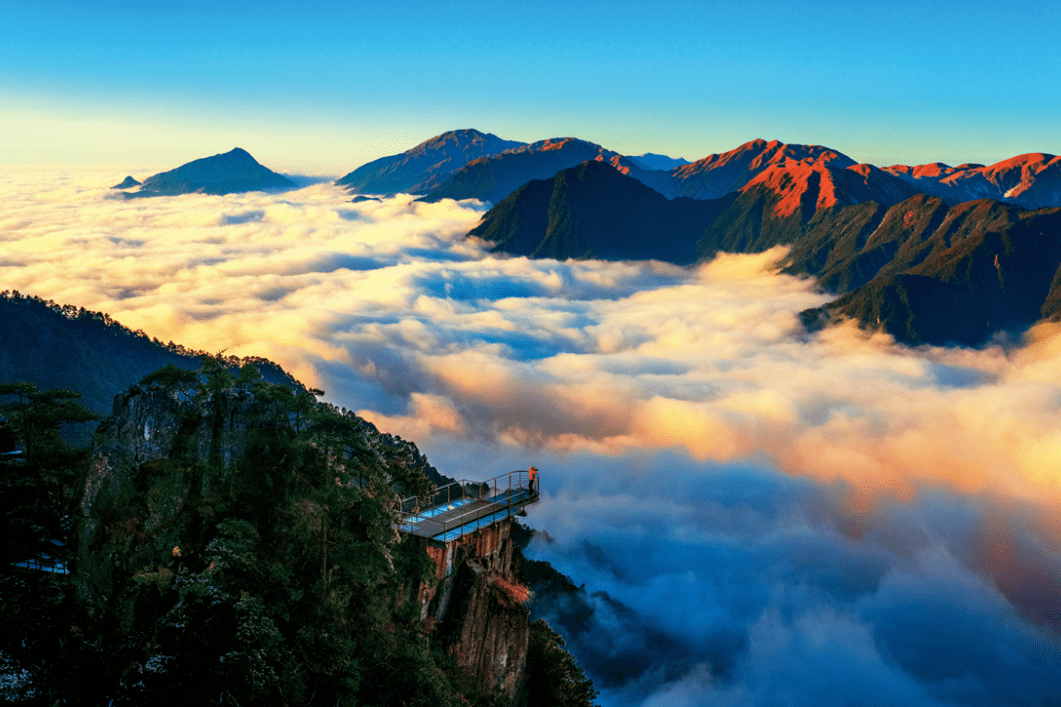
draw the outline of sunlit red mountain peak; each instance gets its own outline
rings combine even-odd
[[[1056,203],[1056,197],[1061,191],[1061,157],[1042,153],[1028,153],[979,169],[988,180],[1004,190],[1004,198],[1019,199],[1026,196],[1031,200],[1037,200],[1044,197],[1042,206],[1048,203]]]
[[[759,188],[771,195],[773,214],[778,217],[787,217],[802,209],[807,218],[817,209],[861,203],[871,201],[888,205],[896,203],[914,194],[915,190],[894,176],[868,164],[859,164],[844,154],[819,145],[789,145],[776,142],[754,141],[738,148],[746,156],[758,151],[747,164],[743,173],[736,179],[748,179],[744,184],[734,184],[736,191],[746,192]],[[732,153],[718,162],[733,158]]]
[[[891,205],[913,195],[915,190],[895,177],[869,165],[854,164],[846,168],[832,168],[828,161],[805,158],[798,161],[785,160],[767,167],[739,190],[744,193],[760,187],[772,194],[773,214],[778,217],[789,217],[802,207],[805,219],[819,209],[850,205],[873,201],[880,204]]]
[[[1057,204],[1061,198],[1061,158],[1047,153],[1027,153],[987,166],[969,163],[953,167],[938,163],[914,166],[896,165],[886,168],[887,172],[901,178],[919,190],[943,198],[951,203],[987,198],[1011,202],[1029,208],[1039,208]]]
[[[953,173],[961,168],[952,167],[941,162],[936,162],[927,164],[915,166],[895,165],[887,167],[886,171],[896,176],[903,175],[918,179],[925,178],[940,179]]]
[[[834,150],[818,145],[787,144],[776,140],[755,139],[727,152],[714,154],[675,169],[670,173],[674,183],[670,196],[683,196],[701,199],[718,198],[729,192],[739,191],[756,179],[765,170],[778,167],[784,169],[798,165],[809,168],[817,165],[840,169],[855,165],[854,160]],[[775,178],[767,177],[767,182]]]
[[[625,175],[629,175],[632,168],[637,168],[626,157],[616,155],[607,160],[602,153],[595,159],[598,161],[606,162],[621,173]]]

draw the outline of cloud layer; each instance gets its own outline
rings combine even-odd
[[[772,272],[780,253],[721,257],[693,270],[657,263],[556,262],[494,256],[462,237],[486,208],[476,202],[419,204],[406,197],[354,204],[336,188],[320,184],[289,193],[113,200],[104,187],[125,176],[28,174],[0,175],[0,287],[109,313],[125,325],[196,348],[272,358],[336,402],[421,445],[444,474],[476,477],[535,462],[543,469],[546,497],[529,519],[555,539],[531,547],[585,584],[601,618],[595,640],[571,637],[615,703],[700,704],[708,693],[717,704],[843,703],[842,694],[863,694],[858,704],[1048,704],[1046,685],[1061,681],[1061,516],[1057,510],[1061,472],[1061,326],[1042,325],[1019,342],[1001,341],[982,350],[908,349],[848,326],[807,336],[798,325],[797,312],[828,301],[810,282]],[[608,666],[629,665],[630,679],[607,675]],[[638,650],[621,645],[629,631]],[[1003,677],[1023,675],[1020,688]]]

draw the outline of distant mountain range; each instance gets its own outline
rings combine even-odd
[[[625,173],[651,174],[656,169],[590,142],[574,138],[553,138],[528,144],[503,140],[491,134],[467,129],[444,133],[400,154],[382,158],[364,165],[335,182],[353,193],[363,194],[390,195],[400,192],[421,195],[423,201],[434,202],[447,198],[460,200],[473,198],[496,203],[529,180],[549,178],[559,171],[592,160],[608,161]],[[647,160],[652,164],[660,164],[662,160],[675,161],[665,156],[650,155]]]
[[[193,193],[200,193],[217,195],[266,190],[280,190],[296,188],[295,183],[261,165],[247,152],[239,147],[230,152],[192,161],[172,170],[153,175],[140,183],[130,176],[113,188],[123,190],[140,185],[139,191],[123,191],[125,198],[136,198]]]
[[[629,157],[578,138],[554,138],[527,144],[503,140],[495,136],[468,129],[448,132],[401,153],[366,164],[336,182],[354,193],[376,195],[404,192],[422,196],[428,201],[475,198],[496,204],[529,180],[546,178],[588,160],[603,161],[670,198],[714,199],[759,183],[779,185],[781,180],[794,179],[820,192],[822,206],[858,203],[869,200],[892,204],[921,192],[938,196],[951,205],[975,199],[988,198],[1032,208],[1061,205],[1061,157],[1039,153],[1023,155],[989,166],[968,164],[952,167],[938,163],[911,167],[898,164],[884,169],[856,162],[838,151],[822,146],[786,144],[776,141],[754,140],[729,151],[708,156],[693,162],[650,153]],[[798,186],[784,185],[791,194],[799,191]]]
[[[626,157],[642,169],[647,170],[668,170],[690,163],[683,158],[674,158],[663,155],[652,153],[646,153],[638,156],[630,156]]]
[[[830,305],[801,314],[805,325],[813,329],[840,318],[853,318],[865,327],[883,329],[905,343],[979,345],[1000,330],[1018,331],[1041,319],[1061,318],[1061,158],[1041,153],[1023,155],[989,166],[970,164],[951,167],[941,164],[881,168],[859,163],[827,147],[755,140],[723,153],[666,168],[665,156],[626,157],[583,139],[563,138],[515,146],[435,170],[430,184],[421,179],[425,200],[477,198],[495,203],[469,235],[491,243],[495,251],[530,257],[628,259],[657,259],[684,264],[710,259],[719,251],[754,253],[782,244],[791,248],[782,266],[787,273],[814,276],[822,287],[842,296]],[[486,137],[475,131],[460,131],[436,138],[457,141]]]
[[[712,258],[718,252],[761,252],[778,244],[791,247],[784,271],[814,276],[823,287],[842,296],[826,307],[802,314],[806,325],[813,328],[842,317],[852,317],[865,327],[884,329],[906,343],[979,344],[1000,330],[1017,330],[1041,319],[1061,319],[1061,157],[1033,152],[994,164],[891,166],[883,169],[859,163],[828,147],[758,140],[691,162],[652,153],[629,157],[574,137],[522,143],[467,129],[444,133],[405,152],[369,162],[336,181],[360,199],[403,192],[419,195],[422,200],[477,199],[495,204],[469,234],[492,244],[495,251],[550,258],[658,259],[685,264]],[[127,198],[195,192],[213,194],[296,187],[289,179],[270,171],[240,148],[146,178],[140,188],[131,176],[117,186]]]
[[[1040,153],[1031,153],[1018,156],[989,166],[967,164],[951,167],[939,162],[915,167],[899,166],[888,167],[887,171],[912,184],[918,191],[940,197],[951,203],[987,198],[1009,202],[1030,208],[1061,206],[1061,157]]]

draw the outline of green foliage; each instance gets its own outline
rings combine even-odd
[[[0,462],[0,506],[7,562],[23,561],[46,553],[59,556],[69,540],[63,519],[70,514],[77,501],[83,477],[84,451],[70,447],[60,437],[62,425],[94,420],[99,418],[75,401],[80,397],[76,392],[60,390],[37,391],[36,384],[21,382],[0,385],[0,413],[5,419],[5,425],[14,442],[25,452]]]
[[[0,659],[5,674],[22,676],[21,680],[0,685],[0,698],[12,701],[46,701],[63,679],[63,664],[71,659],[74,644],[68,640],[72,605],[62,572],[69,562],[67,550],[71,541],[69,516],[78,499],[83,477],[84,452],[65,445],[59,433],[64,424],[91,421],[97,417],[76,402],[78,394],[62,390],[39,391],[35,384],[23,382],[0,385],[0,410],[12,442],[24,452],[0,459],[0,537],[4,539],[0,561]],[[26,571],[25,566],[48,567],[55,571]]]
[[[200,374],[205,380],[205,384],[199,392],[204,393],[228,390],[232,388],[236,381],[236,377],[232,373],[223,356],[223,351],[213,355],[203,354],[200,358],[201,367]]]
[[[527,661],[528,707],[590,707],[598,694],[592,683],[575,663],[571,655],[564,650],[564,640],[543,620],[539,619],[531,625]]]
[[[318,402],[319,390],[270,384],[251,365],[234,372],[222,355],[203,357],[199,372],[167,367],[141,380],[141,403],[177,415],[172,455],[123,471],[124,485],[96,497],[78,581],[94,599],[86,655],[113,657],[95,662],[94,681],[106,686],[100,701],[131,705],[177,697],[189,703],[262,704],[464,704],[482,697],[474,689],[453,680],[460,668],[433,651],[410,593],[434,568],[421,547],[399,542],[394,503],[400,495],[427,495],[434,488],[424,474],[426,462],[355,416]],[[243,450],[237,459],[216,448],[225,434]]]
[[[189,400],[202,386],[199,371],[180,367],[173,364],[167,364],[166,366],[144,377],[140,382],[141,386],[159,385],[178,394],[182,400]]]
[[[54,390],[38,391],[36,384],[25,382],[0,384],[0,411],[6,418],[15,435],[25,446],[26,461],[36,465],[56,466],[58,454],[66,462],[71,450],[61,439],[59,433],[63,425],[98,420],[100,417],[75,401],[81,397],[78,392],[66,390]]]
[[[203,353],[172,342],[165,343],[123,326],[106,314],[61,304],[13,291],[0,291],[0,342],[7,342],[0,349],[0,381],[28,381],[37,385],[40,390],[53,389],[73,390],[81,393],[84,406],[98,414],[110,414],[114,396],[163,366],[170,365],[184,369],[198,369]],[[256,357],[247,358],[223,357],[231,369],[244,364],[256,366],[271,382],[297,385],[293,378],[272,362]],[[64,426],[63,435],[67,442],[82,445],[89,445],[95,426],[88,424]]]
[[[93,418],[65,391],[39,391],[31,383],[0,386],[0,401],[19,445],[33,453],[2,467],[6,487],[0,501],[57,514],[85,507],[91,511],[63,540],[78,547],[72,581],[43,574],[0,574],[0,667],[15,679],[0,685],[0,698],[51,703],[74,699],[92,704],[138,705],[156,701],[229,704],[472,705],[498,707],[509,703],[501,692],[484,693],[451,655],[431,622],[421,622],[416,588],[434,581],[435,568],[419,540],[395,532],[397,498],[432,493],[426,460],[410,445],[380,432],[360,418],[317,401],[321,391],[266,382],[254,364],[236,368],[220,355],[205,358],[199,371],[170,366],[144,377],[116,405],[134,406],[172,451],[161,458],[136,457],[118,442],[122,421],[107,421],[96,438],[116,466],[92,478],[82,507],[72,489],[83,485],[87,454],[66,447],[57,431],[64,423]],[[9,493],[18,478],[32,494]],[[55,536],[37,530],[42,542]]]

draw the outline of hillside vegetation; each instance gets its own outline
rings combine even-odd
[[[7,440],[24,454],[6,455],[0,465],[7,554],[0,566],[0,695],[11,701],[52,704],[72,699],[88,704],[138,705],[176,700],[191,704],[508,705],[510,698],[467,673],[452,647],[465,607],[457,606],[441,625],[427,619],[419,598],[437,582],[435,566],[417,538],[395,532],[397,497],[432,494],[437,473],[412,444],[382,433],[357,416],[316,401],[321,391],[268,382],[252,364],[233,370],[225,359],[206,357],[195,370],[169,365],[148,375],[116,398],[113,415],[101,423],[90,450],[70,448],[58,435],[61,425],[94,417],[76,402],[76,393],[40,391],[30,382],[0,386]],[[574,686],[558,704],[587,705],[595,694],[547,626],[531,627],[525,674],[560,674]],[[47,555],[53,569],[65,566],[70,574],[25,569]],[[505,605],[499,610],[525,617],[525,608]]]

